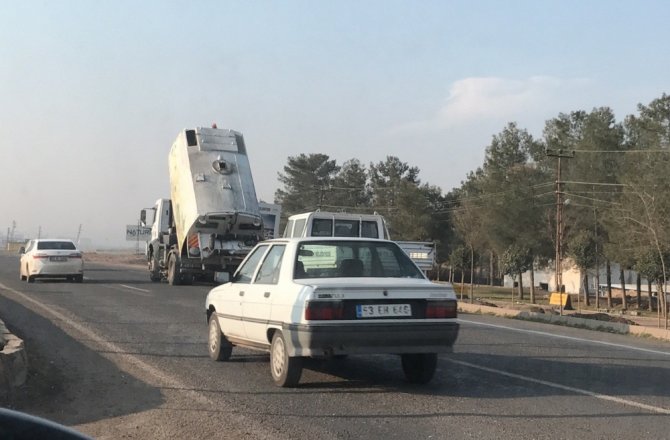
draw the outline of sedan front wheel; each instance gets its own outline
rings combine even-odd
[[[226,339],[221,330],[215,312],[212,312],[209,319],[209,325],[208,348],[210,358],[216,361],[226,361],[231,357],[233,345]]]

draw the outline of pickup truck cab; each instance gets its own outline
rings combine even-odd
[[[355,237],[385,239],[390,240],[389,233],[383,216],[379,214],[358,214],[339,212],[314,211],[290,216],[283,234],[284,238],[301,237]],[[436,255],[435,243],[431,242],[411,241],[395,241],[424,273],[434,268]]]
[[[209,292],[205,303],[209,328],[208,344],[210,357],[219,361],[230,359],[234,345],[270,352],[270,369],[274,382],[280,386],[294,386],[299,382],[303,358],[340,356],[352,354],[400,354],[405,377],[412,383],[427,383],[435,373],[437,353],[451,352],[458,333],[456,296],[450,285],[431,283],[397,244],[388,240],[329,237],[304,237],[269,240],[259,243],[244,260],[230,282],[217,287]]]

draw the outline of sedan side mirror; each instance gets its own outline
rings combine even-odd
[[[19,254],[23,254],[25,253],[25,249],[23,246],[19,248]]]

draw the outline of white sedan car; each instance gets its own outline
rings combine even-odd
[[[28,242],[22,251],[20,261],[20,278],[29,282],[33,282],[37,278],[65,278],[70,281],[82,282],[84,274],[84,266],[82,253],[71,240],[63,239],[33,239]]]
[[[352,354],[399,354],[406,378],[412,383],[428,383],[436,371],[437,353],[451,352],[458,333],[456,297],[450,285],[430,283],[397,244],[385,240],[329,237],[271,239],[258,244],[243,261],[230,282],[217,287],[209,292],[206,303],[209,332],[208,344],[210,358],[219,361],[229,360],[234,345],[269,351],[271,376],[278,386],[295,386],[300,380],[303,357],[328,357]]]

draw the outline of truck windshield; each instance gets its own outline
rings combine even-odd
[[[403,251],[395,243],[367,241],[311,241],[299,243],[294,274],[294,279],[319,278],[379,277],[384,278],[425,278],[422,274]]]

